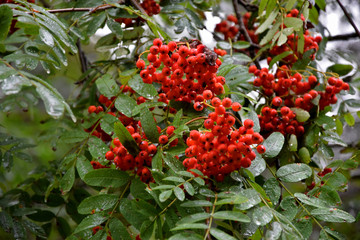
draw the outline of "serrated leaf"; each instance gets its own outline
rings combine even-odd
[[[213,217],[216,219],[220,219],[236,221],[243,222],[249,222],[251,221],[249,217],[244,214],[240,212],[232,211],[218,211],[213,214]]]
[[[88,143],[88,148],[91,155],[96,161],[98,161],[105,158],[105,154],[109,151],[109,147],[100,139],[92,136],[89,140]]]
[[[191,183],[187,182],[185,182],[184,185],[184,187],[188,194],[192,196],[195,194],[195,190]]]
[[[100,225],[107,220],[108,217],[100,215],[101,214],[94,214],[86,217],[85,217],[75,229],[73,233],[74,234],[78,233],[84,230],[95,227]]]
[[[309,112],[300,108],[291,108],[291,109],[296,115],[296,120],[300,122],[304,122],[308,120],[310,117],[310,116]]]
[[[189,229],[206,229],[209,227],[205,224],[201,223],[187,223],[179,225],[178,226],[172,229],[171,230],[171,231],[175,231]]]
[[[153,169],[157,170],[162,171],[163,168],[162,155],[161,151],[159,150],[152,159],[151,165],[152,163],[152,169],[155,170]]]
[[[315,197],[309,197],[306,195],[302,193],[296,193],[293,195],[303,203],[314,207],[321,208],[329,206],[327,205],[329,204],[324,201],[322,201],[322,200]]]
[[[243,198],[247,198],[247,201],[236,206],[236,208],[237,208],[241,210],[245,210],[250,208],[260,203],[261,201],[261,199],[258,192],[256,190],[252,189],[246,189],[240,193],[243,195]]]
[[[112,187],[117,188],[115,187],[120,187],[126,184],[129,180],[129,176],[127,172],[122,171],[114,169],[109,169],[103,168],[105,169],[97,169],[93,171],[88,172],[85,176],[84,179],[85,183],[86,183],[91,186]]]
[[[132,98],[127,95],[122,94],[120,95],[119,95],[115,101],[115,106],[118,111],[129,117],[133,116],[133,111],[137,105],[136,101]]]
[[[114,21],[113,19],[109,18],[108,18],[106,23],[110,30],[115,34],[118,39],[122,39],[123,35],[123,33],[122,29],[121,24],[118,24],[120,23]]]
[[[62,194],[66,194],[69,190],[70,191],[74,183],[75,179],[75,167],[73,166],[69,168],[66,173],[65,173],[60,181],[60,188],[62,192]]]
[[[344,118],[346,122],[349,126],[354,126],[355,124],[355,119],[353,115],[349,112],[345,114],[344,117]]]
[[[273,218],[273,215],[271,211],[268,206],[262,206],[264,207],[259,207],[255,208],[255,209],[252,215],[252,220],[255,224],[260,226],[264,226],[270,222]]]
[[[272,158],[278,155],[280,152],[283,146],[285,139],[283,135],[279,132],[273,132],[263,143],[266,149],[266,151],[263,155],[263,157],[268,158]]]
[[[264,183],[263,187],[267,195],[270,199],[275,206],[278,202],[281,194],[281,189],[279,185],[279,184],[275,178],[270,178]]]
[[[129,151],[129,153],[133,155],[133,156],[137,156],[138,152],[139,152],[139,148],[137,144],[129,132],[121,122],[116,122],[114,125],[114,129],[115,133],[124,147]]]
[[[235,240],[237,239],[232,236],[217,228],[211,228],[210,230],[210,234],[214,236],[216,239],[221,240]]]
[[[319,208],[311,211],[311,214],[320,220],[330,222],[346,222],[351,223],[355,221],[355,218],[350,214],[342,210],[335,208]]]
[[[269,15],[266,19],[259,27],[256,31],[255,34],[259,34],[265,31],[273,22],[277,16],[278,14],[278,10],[276,7]]]
[[[201,240],[204,238],[201,235],[193,233],[185,232],[181,233],[179,233],[171,236],[169,239],[170,240],[185,240],[183,239],[190,240]],[[200,0],[195,0],[198,1]]]
[[[183,218],[179,221],[178,220],[177,225],[180,225],[186,223],[192,223],[204,220],[210,218],[210,213],[203,212],[201,213],[197,213],[187,216]]]
[[[157,143],[159,138],[159,133],[157,129],[157,126],[155,122],[153,114],[150,112],[148,108],[145,108],[140,115],[140,120],[142,128],[143,129],[146,136],[151,142]]]
[[[174,176],[170,176],[163,179],[165,181],[170,181],[182,183],[186,181],[183,179],[184,178]]]
[[[97,87],[102,95],[106,96],[106,97],[110,98],[114,96],[119,92],[119,88],[115,81],[111,76],[110,74],[106,74],[97,79],[95,83],[96,83]]]
[[[255,177],[260,175],[266,168],[266,164],[264,159],[259,155],[257,153],[256,157],[251,163],[250,167],[247,168]]]
[[[275,56],[271,61],[269,65],[269,68],[272,68],[273,65],[279,61],[293,53],[292,51],[288,51],[284,52],[280,54]]]
[[[106,210],[111,208],[115,205],[119,198],[119,196],[114,194],[101,194],[99,195],[91,196],[83,200],[80,204],[77,209],[80,214],[91,214],[94,209],[95,211],[96,212]]]
[[[3,6],[0,6],[0,41],[1,43],[5,40],[10,29],[11,24],[13,15],[13,13],[10,7],[5,5],[1,5]],[[1,52],[1,48],[0,50]]]
[[[140,76],[140,75],[137,74],[131,78],[128,83],[131,88],[140,95],[147,99],[152,99],[156,96],[158,95],[157,91],[153,85],[151,84],[144,83]]]
[[[167,165],[175,172],[181,171],[184,170],[184,167],[180,160],[179,160],[172,155],[170,154],[165,154],[164,156],[163,154],[163,159],[166,164]]]
[[[246,41],[236,41],[238,42],[234,42],[232,45],[233,48],[236,49],[245,49],[250,47],[250,43]]]
[[[84,180],[85,175],[89,172],[93,170],[93,168],[91,164],[85,157],[86,156],[81,156],[77,158],[76,163],[76,168],[79,175],[82,180]]]
[[[191,22],[195,24],[195,26],[199,29],[203,29],[205,27],[203,23],[200,19],[198,15],[193,11],[188,8],[185,8],[185,12],[189,18]]]
[[[295,163],[293,164],[289,164],[279,168],[279,169],[276,173],[277,177],[279,177],[281,181],[288,182],[297,182],[307,178],[311,176],[312,175],[312,171],[310,167],[308,165],[299,163]]]
[[[294,28],[295,31],[299,31],[303,26],[303,21],[299,18],[291,17],[288,17],[284,18],[284,23],[287,27],[291,27]]]
[[[77,130],[73,130],[62,134],[60,140],[65,143],[75,143],[83,141],[84,139],[88,137],[88,133],[82,130],[82,131]]]
[[[353,66],[352,65],[344,64],[336,64],[329,66],[326,71],[329,72],[334,72],[338,74],[340,75],[338,76],[343,76],[348,74],[353,70]]]
[[[174,195],[181,201],[184,201],[185,197],[185,193],[184,192],[181,188],[176,186],[173,191],[174,191]]]
[[[132,239],[126,228],[120,220],[116,218],[112,218],[110,221],[109,225],[109,229],[111,232],[112,238],[115,240],[130,240]]]
[[[203,200],[195,200],[193,201],[188,201],[181,204],[180,206],[185,207],[209,207],[214,205],[209,201]]]
[[[160,202],[165,202],[172,194],[172,190],[168,190],[163,192],[159,195],[159,198]]]

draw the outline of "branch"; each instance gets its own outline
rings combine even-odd
[[[342,4],[340,0],[336,0],[339,5],[343,11],[349,22],[352,26],[357,34],[357,35],[360,39],[360,32],[359,30],[352,19],[350,15],[347,11],[343,4]]]
[[[105,4],[92,8],[69,8],[57,9],[53,9],[47,10],[47,12],[52,13],[57,13],[74,12],[79,12],[83,11],[85,12],[89,12],[89,14],[95,13],[96,12],[101,11],[112,8],[116,8],[116,6],[112,4]],[[24,12],[28,14],[33,14],[33,12]],[[119,1],[118,4],[123,3],[123,1]]]
[[[242,5],[246,10],[250,12],[254,12],[258,11],[258,6],[247,2],[248,1],[242,0],[238,0],[238,3]]]
[[[251,46],[249,48],[250,57],[253,59],[254,59],[256,55],[255,56],[254,44],[251,39],[247,31],[243,21],[242,22],[242,17],[237,0],[232,0],[233,5],[236,16],[238,20],[239,28],[240,32],[244,35],[246,40],[250,43]],[[257,59],[255,59],[254,62],[257,68],[260,69],[261,67]]]
[[[130,0],[130,1],[135,8],[139,10],[140,10],[141,13],[147,16],[148,15],[144,9],[138,2],[137,0]]]
[[[358,34],[356,33],[350,33],[346,34],[343,34],[332,36],[327,37],[328,41],[335,41],[348,40],[352,38],[357,38],[358,36]]]

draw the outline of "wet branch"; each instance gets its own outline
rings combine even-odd
[[[248,1],[242,0],[238,0],[238,3],[242,5],[246,10],[250,12],[254,12],[258,11],[258,6],[247,2]]]
[[[244,35],[245,38],[250,44],[249,50],[250,56],[253,60],[254,59],[256,55],[255,52],[255,47],[260,47],[253,43],[247,31],[243,21],[242,20],[242,14],[241,14],[237,0],[232,0],[233,5],[236,16],[238,20],[239,28],[240,32]],[[258,60],[256,59],[255,58],[254,62],[257,68],[259,69],[261,68]]]
[[[360,38],[360,32],[359,30],[352,19],[350,15],[347,11],[343,4],[342,4],[340,0],[336,0],[339,5],[343,11],[350,24],[351,24],[355,31],[358,37]]]

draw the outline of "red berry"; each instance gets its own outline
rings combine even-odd
[[[258,145],[256,149],[259,154],[261,154],[265,153],[266,149],[265,146],[261,145]]]
[[[166,144],[168,141],[168,137],[165,135],[161,135],[159,138],[159,143],[162,144]]]
[[[246,129],[250,129],[254,127],[254,122],[250,119],[246,119],[244,122],[244,126]]]
[[[112,151],[108,151],[105,155],[105,158],[108,160],[113,160],[114,158],[114,153]]]
[[[231,106],[233,111],[240,111],[242,107],[240,103],[237,102],[233,102]]]
[[[273,97],[272,104],[273,105],[277,107],[279,107],[282,103],[282,99],[279,97],[275,97],[274,99]]]
[[[94,113],[97,109],[97,107],[92,105],[88,107],[88,112],[89,114]]]
[[[140,69],[144,69],[145,67],[145,61],[140,59],[139,59],[136,64],[136,66]]]
[[[175,127],[174,126],[170,126],[166,128],[168,129],[166,131],[167,135],[170,135],[168,136],[172,135],[175,129]]]

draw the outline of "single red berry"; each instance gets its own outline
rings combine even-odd
[[[231,106],[232,102],[233,101],[229,98],[225,98],[222,100],[222,104],[225,108],[229,108]]]
[[[140,59],[139,59],[136,64],[136,66],[140,69],[144,69],[145,67],[145,61]]]
[[[242,107],[240,103],[237,102],[233,102],[231,106],[233,111],[240,111]]]
[[[213,96],[213,94],[211,90],[205,90],[204,92],[203,90],[203,95],[204,99],[208,100],[212,98]]]
[[[167,135],[170,135],[168,136],[172,135],[175,129],[175,127],[173,126],[168,126],[166,131]]]
[[[275,107],[279,107],[282,103],[282,99],[279,97],[274,97],[272,101],[272,105],[277,106]]]
[[[97,109],[97,107],[92,105],[88,107],[88,112],[89,114],[94,113]]]
[[[204,107],[200,102],[195,102],[194,107],[195,110],[198,111],[202,111]]]
[[[258,145],[256,149],[259,154],[264,154],[266,150],[265,146],[261,145]]]
[[[153,40],[153,45],[159,47],[162,45],[162,40],[158,38],[157,38]]]
[[[159,138],[159,143],[162,144],[166,144],[168,141],[168,137],[165,135],[161,135]]]
[[[105,155],[105,158],[108,160],[113,160],[114,158],[114,153],[112,151],[108,151]]]
[[[254,127],[254,122],[250,119],[246,119],[244,122],[244,126],[246,129],[250,129]]]

